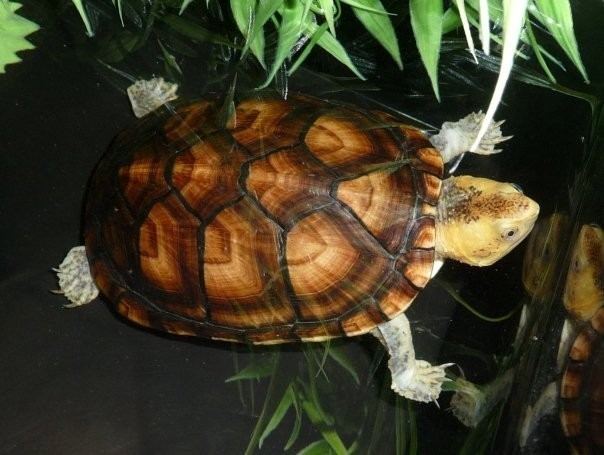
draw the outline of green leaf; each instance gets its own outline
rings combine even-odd
[[[314,33],[311,34],[307,31],[313,28],[312,24],[307,29],[306,35],[312,37],[306,45],[305,45],[303,50],[288,71],[288,75],[293,74],[309,55],[325,32],[327,31],[328,25],[327,23],[323,23],[322,25],[317,28]]]
[[[574,28],[571,8],[569,0],[534,0],[534,5],[529,6],[529,11],[545,26],[584,78],[585,82],[589,82],[586,70],[582,62],[574,32]]]
[[[321,31],[319,26],[310,22],[306,24],[306,33],[311,36],[318,32],[320,32],[319,38],[317,44],[326,51],[351,70],[359,79],[364,80],[366,79],[358,70],[348,55],[345,49],[337,39],[327,31]]]
[[[285,451],[289,450],[294,443],[295,443],[299,436],[301,427],[302,419],[302,415],[299,402],[298,401],[298,395],[292,384],[292,390],[295,395],[293,401],[293,403],[296,415],[293,428],[291,433],[284,447]]]
[[[380,9],[369,6],[365,4],[364,0],[340,0],[341,2],[349,5],[356,8],[361,9],[366,11],[384,15],[397,15],[394,13],[390,13],[384,10],[383,7]]]
[[[443,4],[442,0],[410,0],[409,5],[410,9],[411,23],[419,52],[423,63],[429,75],[436,98],[440,101],[440,97],[438,85],[438,65],[442,33],[443,11]]]
[[[123,11],[122,4],[122,0],[118,0],[113,0],[114,7],[115,6],[116,6],[118,10],[118,14],[120,18],[120,21],[123,28],[124,26]],[[116,1],[117,1],[117,5],[116,2]]]
[[[334,4],[333,0],[319,0],[319,3],[323,12],[323,14],[328,25],[331,33],[335,37],[336,35],[334,19]]]
[[[263,27],[258,28],[255,25],[256,12],[255,14],[256,4],[255,0],[231,0],[230,3],[232,13],[236,23],[240,31],[246,40],[242,53],[242,58],[249,47],[263,68],[266,68],[264,57],[265,41]]]
[[[334,346],[330,346],[328,353],[330,357],[334,360],[351,375],[356,384],[359,385],[360,383],[359,377],[356,371],[354,366],[342,348]]]
[[[25,50],[34,49],[34,45],[24,38],[39,29],[39,26],[33,22],[15,13],[22,5],[5,0],[0,0],[0,74],[5,73],[5,66],[12,63],[20,62],[21,58],[16,55],[16,53]]]
[[[302,407],[314,426],[318,428],[324,439],[334,451],[338,455],[346,455],[348,452],[344,444],[336,431],[330,427],[328,422],[324,418],[323,412],[310,400],[304,400],[302,403]]]
[[[286,58],[290,56],[292,50],[305,29],[304,24],[307,20],[304,14],[304,2],[296,0],[286,0],[281,9],[281,19],[278,29],[278,36],[277,47],[272,65],[265,81],[259,88],[263,88],[268,86],[284,62]]]
[[[297,455],[329,455],[333,453],[328,443],[324,440],[319,440],[310,444],[298,452]]]
[[[292,405],[293,405],[296,398],[293,388],[293,382],[288,387],[261,435],[259,440],[258,445],[261,448],[265,439],[274,431],[281,422]]]
[[[461,26],[461,19],[457,12],[454,8],[450,8],[445,11],[443,16],[442,27],[442,36],[456,29]]]
[[[93,32],[91,24],[88,17],[83,3],[82,0],[72,0],[72,2],[76,8],[85,26],[86,30],[86,34],[90,37],[94,36],[94,32]]]
[[[226,383],[243,380],[252,379],[259,379],[270,376],[273,372],[275,367],[275,360],[273,356],[268,356],[268,358],[264,357],[254,361],[234,375],[225,380]]]
[[[398,42],[395,31],[390,18],[380,0],[357,0],[357,2],[365,7],[361,7],[353,6],[352,8],[355,15],[368,31],[386,50],[394,60],[400,69],[403,67]]]
[[[158,43],[163,56],[165,62],[167,66],[173,69],[182,76],[183,73],[175,58],[166,48],[158,38]]]
[[[194,0],[183,0],[179,11],[179,15],[182,15],[183,13],[186,9],[193,1]]]

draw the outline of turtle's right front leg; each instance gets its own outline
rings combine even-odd
[[[399,394],[410,399],[423,402],[429,402],[434,401],[438,398],[441,391],[443,382],[448,380],[445,376],[445,370],[452,363],[436,366],[432,366],[429,362],[416,359],[414,349],[410,325],[406,316],[402,314],[394,319],[381,324],[370,332],[379,339],[386,348],[390,356],[388,364],[392,377],[392,389]]]

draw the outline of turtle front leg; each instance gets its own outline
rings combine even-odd
[[[442,126],[440,132],[430,138],[431,143],[439,150],[445,163],[449,162],[465,152],[469,152],[472,145],[477,136],[481,124],[485,115],[481,111],[477,113],[472,113],[456,122],[445,122]],[[471,152],[482,155],[488,155],[501,152],[501,149],[496,149],[496,145],[511,138],[513,136],[503,136],[500,128],[505,121],[491,122],[489,128],[476,149]]]
[[[72,303],[63,306],[70,308],[80,306],[90,302],[98,296],[99,291],[95,284],[91,274],[84,246],[78,246],[71,249],[63,261],[58,268],[53,268],[57,275],[60,289],[52,292],[63,295]]]
[[[390,356],[388,364],[392,377],[392,389],[397,393],[409,399],[424,402],[436,401],[441,391],[443,382],[450,380],[445,377],[445,369],[453,364],[445,364],[438,366],[432,366],[429,362],[416,359],[413,344],[410,325],[406,316],[402,314],[393,320],[383,323],[373,330],[372,334],[378,338],[386,348]]]

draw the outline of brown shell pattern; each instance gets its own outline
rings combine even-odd
[[[163,114],[146,116],[135,128],[120,134],[95,171],[87,203],[86,245],[93,275],[102,292],[123,316],[143,326],[177,334],[253,343],[274,343],[303,340],[317,341],[336,336],[362,334],[403,312],[430,278],[434,257],[436,206],[440,193],[443,162],[422,132],[386,114],[297,95],[286,101],[269,97],[246,100],[236,106],[235,114],[221,127],[216,103],[202,100]]]

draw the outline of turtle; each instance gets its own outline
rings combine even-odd
[[[513,184],[469,176],[444,177],[444,165],[470,150],[484,115],[475,112],[457,122],[445,122],[439,133],[432,136],[387,112],[290,91],[287,98],[264,92],[234,102],[230,110],[214,96],[163,105],[118,135],[93,172],[86,197],[83,232],[85,245],[73,248],[57,269],[60,291],[75,307],[93,300],[100,291],[120,315],[139,325],[171,334],[253,344],[323,341],[335,337],[375,334],[389,351],[393,390],[408,398],[429,403],[439,397],[448,364],[434,366],[415,357],[409,321],[403,313],[448,257],[475,266],[490,265],[510,251],[528,235],[537,217],[540,206]],[[474,152],[485,155],[498,152],[495,146],[503,140],[499,122],[494,121]],[[157,105],[145,100],[145,85],[137,86],[136,106]],[[154,92],[161,83],[147,84]]]
[[[562,295],[562,302],[567,314],[561,329],[559,342],[556,351],[555,379],[544,387],[534,405],[527,407],[520,437],[520,446],[524,447],[545,416],[554,416],[558,411],[560,426],[574,454],[604,453],[604,437],[601,431],[604,425],[604,230],[595,223],[582,225],[572,247]],[[566,215],[553,214],[543,232],[549,237],[554,233],[554,242],[562,238],[557,230],[567,224]],[[539,293],[546,297],[553,297],[553,292]]]
[[[569,442],[574,453],[589,454],[604,453],[604,367],[604,232],[600,226],[593,224],[582,225],[572,256],[563,297],[563,302],[572,319],[568,322],[561,346],[570,345],[570,349],[561,349],[561,354],[566,354],[565,365],[560,382],[560,420],[563,431]],[[564,344],[565,339],[570,341]]]

